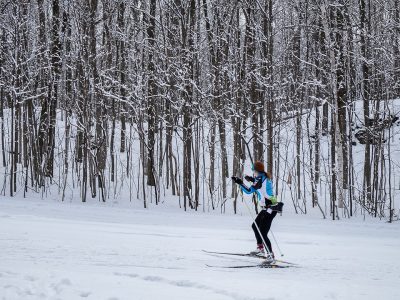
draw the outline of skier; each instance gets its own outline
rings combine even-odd
[[[257,250],[252,252],[249,254],[260,256],[265,256],[270,263],[274,262],[275,258],[272,250],[271,243],[268,237],[268,233],[271,227],[272,222],[278,211],[281,212],[283,204],[282,202],[277,203],[277,200],[273,192],[273,186],[272,177],[264,168],[264,164],[260,161],[256,161],[252,167],[255,176],[245,176],[246,181],[254,183],[248,188],[243,182],[243,180],[237,177],[232,177],[232,180],[241,187],[242,191],[247,194],[256,194],[262,209],[255,219],[255,223],[252,224],[252,228],[254,232],[257,242]],[[268,248],[268,255],[265,254],[263,240]],[[259,235],[261,231],[262,237]]]

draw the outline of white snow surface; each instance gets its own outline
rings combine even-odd
[[[211,268],[205,264],[223,266],[258,264],[258,259],[205,254],[201,249],[235,252],[247,252],[255,248],[253,233],[250,227],[251,221],[248,215],[233,215],[205,214],[201,212],[184,212],[175,208],[156,206],[146,210],[131,204],[124,205],[117,203],[76,203],[0,197],[0,300],[38,299],[74,299],[119,300],[126,299],[145,300],[206,299],[210,300],[291,299],[386,299],[400,299],[400,222],[390,224],[377,220],[357,218],[337,221],[323,220],[318,216],[303,216],[287,213],[276,217],[272,228],[285,255],[283,259],[299,264],[297,268],[277,269],[233,269]]]

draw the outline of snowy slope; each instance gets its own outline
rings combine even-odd
[[[112,204],[98,205],[44,201],[10,199],[1,197],[0,205],[0,300],[38,299],[121,299],[171,299],[233,299],[237,300],[258,299],[400,299],[399,272],[400,223],[388,224],[374,219],[364,223],[361,219],[344,220],[337,222],[288,214],[278,216],[273,225],[273,230],[285,253],[285,259],[301,264],[299,268],[281,269],[225,269],[209,268],[204,265],[236,265],[257,263],[253,259],[216,256],[205,254],[200,249],[246,252],[255,248],[248,216],[216,215],[191,212],[185,213],[179,210],[158,207],[147,210]]]

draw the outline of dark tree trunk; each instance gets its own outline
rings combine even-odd
[[[156,0],[150,0],[150,12],[148,18],[147,27],[148,49],[148,82],[147,103],[148,125],[148,141],[147,145],[148,149],[147,168],[147,185],[155,187],[156,185],[154,172],[155,172],[154,156],[156,123],[156,99],[155,99],[157,91],[156,92],[155,71],[155,59],[154,55],[155,47],[155,40],[156,4]]]

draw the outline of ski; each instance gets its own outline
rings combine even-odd
[[[254,255],[247,253],[238,253],[224,252],[220,252],[203,250],[203,252],[210,254],[225,255],[235,256],[248,257],[256,258],[261,259],[265,259],[265,257]],[[282,260],[276,259],[275,258],[275,262],[277,262],[295,266],[297,264]]]
[[[235,269],[248,268],[266,268],[270,269],[283,268],[290,268],[290,266],[285,266],[274,264],[257,264],[255,265],[245,265],[227,266],[222,266],[206,265],[207,267],[214,268]]]

